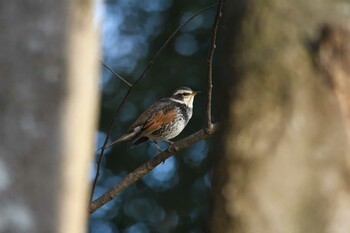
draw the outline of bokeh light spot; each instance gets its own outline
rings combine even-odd
[[[198,43],[194,36],[190,34],[182,34],[176,38],[175,43],[175,51],[184,56],[189,56],[194,54],[198,49]]]
[[[166,160],[164,164],[159,165],[143,178],[143,180],[147,185],[148,186],[158,191],[164,191],[175,186],[178,182],[177,166],[177,162],[175,157],[173,156]]]
[[[124,205],[124,210],[125,214],[134,219],[138,221],[155,222],[163,220],[165,216],[165,212],[161,206],[156,202],[152,199],[148,198],[134,198],[130,200]]]
[[[136,223],[138,224],[135,224],[127,228],[124,232],[125,233],[148,233],[150,232],[148,228],[145,224],[141,223]]]
[[[192,146],[189,153],[185,154],[184,159],[185,163],[191,166],[195,167],[199,166],[206,157],[207,157],[208,149],[207,143],[204,141],[199,141],[199,142]]]

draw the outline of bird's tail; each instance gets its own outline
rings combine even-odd
[[[131,140],[135,137],[136,133],[137,132],[133,132],[126,134],[122,136],[105,147],[105,149],[107,149],[116,144],[120,142],[126,141],[130,141]]]

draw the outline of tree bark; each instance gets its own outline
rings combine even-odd
[[[88,198],[88,170],[93,150],[93,138],[96,118],[98,65],[97,32],[93,29],[91,1],[76,0],[72,1],[58,1],[52,0],[40,1],[6,0],[0,2],[0,67],[2,80],[0,87],[0,207],[0,232],[46,233],[51,232],[85,232]]]
[[[324,23],[343,28],[340,23],[349,19],[338,11],[340,3],[328,0],[308,1],[299,0],[293,1],[282,0],[250,1],[227,1],[225,6],[224,21],[225,34],[220,46],[225,48],[222,54],[222,87],[231,87],[221,101],[226,104],[222,116],[222,137],[217,146],[222,152],[223,156],[219,161],[214,173],[214,200],[211,231],[217,233],[225,232],[256,233],[333,232],[349,232],[350,227],[349,156],[349,141],[347,137],[346,108],[337,96],[337,88],[330,84],[330,79],[340,72],[342,79],[349,81],[350,73],[347,65],[331,66],[338,71],[326,71],[322,67],[325,63],[323,41],[319,39]],[[340,49],[343,54],[336,57],[343,61],[337,64],[345,64],[350,54],[348,49]],[[341,93],[350,93],[348,85]],[[342,101],[348,104],[349,99],[343,96]],[[327,56],[334,53],[333,46]],[[349,48],[347,44],[341,48]],[[349,42],[344,38],[344,44]]]

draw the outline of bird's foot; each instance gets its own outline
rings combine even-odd
[[[173,144],[172,144],[168,147],[167,152],[171,153],[175,153],[180,149],[178,147]]]

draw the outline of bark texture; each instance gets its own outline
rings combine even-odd
[[[218,145],[223,155],[214,173],[214,189],[215,197],[211,227],[212,232],[267,233],[328,232],[337,233],[348,232],[350,228],[349,153],[349,141],[346,134],[346,124],[343,105],[335,93],[334,85],[330,85],[329,76],[333,77],[340,72],[344,82],[349,82],[349,68],[345,64],[349,55],[349,49],[338,49],[342,52],[338,68],[331,65],[336,71],[325,72],[320,65],[324,60],[325,54],[320,39],[325,23],[339,26],[338,22],[348,20],[347,15],[335,14],[341,5],[349,7],[349,3],[326,0],[310,1],[298,0],[294,1],[280,0],[256,1],[242,1],[228,1],[225,6],[224,19],[224,27],[227,33],[221,43],[225,48],[222,61],[223,87],[231,87],[226,96],[229,101],[223,113],[223,129],[221,141]],[[343,102],[349,104],[349,99],[342,98]],[[341,93],[350,93],[349,88]],[[349,42],[344,38],[344,44]],[[329,55],[331,61],[335,58]]]
[[[16,233],[85,232],[88,197],[88,167],[93,150],[93,135],[96,117],[97,95],[97,35],[92,24],[91,1],[76,0],[72,1],[58,1],[52,0],[40,1],[6,0],[0,2],[0,70],[1,74],[0,99],[0,232]]]

